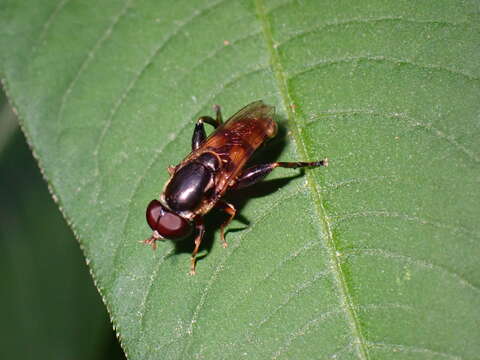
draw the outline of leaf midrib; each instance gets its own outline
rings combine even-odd
[[[345,312],[348,323],[353,335],[357,339],[355,341],[358,357],[363,360],[369,359],[368,349],[363,335],[361,329],[359,320],[347,285],[345,276],[343,272],[339,261],[336,255],[337,251],[333,238],[330,223],[324,207],[322,203],[318,184],[311,172],[306,172],[307,185],[311,190],[314,206],[316,214],[325,230],[325,235],[321,237],[329,256],[329,260],[332,265],[332,272],[338,292],[341,305]],[[267,49],[269,53],[269,60],[271,69],[275,77],[284,108],[287,114],[287,119],[292,126],[292,135],[296,151],[301,155],[301,158],[306,159],[307,155],[305,144],[301,136],[301,130],[295,119],[295,114],[290,105],[293,103],[291,99],[285,74],[277,51],[274,42],[269,21],[263,0],[255,0],[256,14],[260,22]]]

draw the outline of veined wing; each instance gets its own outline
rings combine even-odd
[[[249,104],[235,114],[213,132],[198,149],[194,151],[187,157],[186,161],[198,156],[203,153],[208,152],[216,154],[222,162],[222,167],[215,177],[216,196],[219,198],[225,193],[229,186],[233,184],[236,178],[243,169],[255,150],[269,138],[275,136],[277,130],[277,126],[273,118],[275,112],[275,108],[264,103],[260,100]]]
[[[258,121],[272,122],[275,113],[275,109],[273,106],[267,105],[261,100],[259,100],[249,104],[240,110],[228,119],[223,126],[227,128],[232,126],[236,123],[242,121],[246,119],[255,119]]]

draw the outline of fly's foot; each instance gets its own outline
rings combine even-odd
[[[196,259],[197,258],[193,257],[191,259],[191,267],[189,273],[190,276],[194,276],[196,273]]]
[[[161,238],[161,237],[157,231],[154,231],[151,237],[148,238],[142,241],[139,241],[139,242],[152,247],[152,250],[156,250],[157,247],[156,242],[157,240]]]

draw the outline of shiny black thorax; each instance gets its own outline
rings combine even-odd
[[[176,212],[191,211],[197,208],[205,197],[209,197],[214,189],[214,180],[215,174],[219,169],[220,164],[218,158],[213,153],[205,152],[195,159],[190,161],[178,169],[174,174],[165,189],[165,200],[168,206],[171,210]]]

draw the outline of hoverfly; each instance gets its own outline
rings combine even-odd
[[[213,208],[217,208],[227,213],[229,217],[221,226],[221,239],[223,247],[227,246],[225,239],[225,229],[235,216],[236,210],[234,206],[222,199],[226,192],[246,187],[257,183],[273,170],[278,167],[291,168],[328,166],[328,159],[312,162],[275,162],[256,165],[245,168],[247,162],[259,146],[277,134],[277,125],[274,119],[275,108],[260,101],[256,101],[244,107],[224,123],[219,106],[215,106],[216,118],[205,116],[199,118],[196,123],[192,139],[192,151],[179,165],[167,167],[170,177],[164,187],[159,200],[154,199],[149,204],[146,211],[146,219],[154,234],[142,242],[156,249],[156,241],[165,239],[178,240],[187,237],[195,229],[194,249],[191,258],[190,275],[195,274],[196,256],[205,232],[203,217]],[[204,123],[212,125],[216,130],[207,138],[204,127]]]

